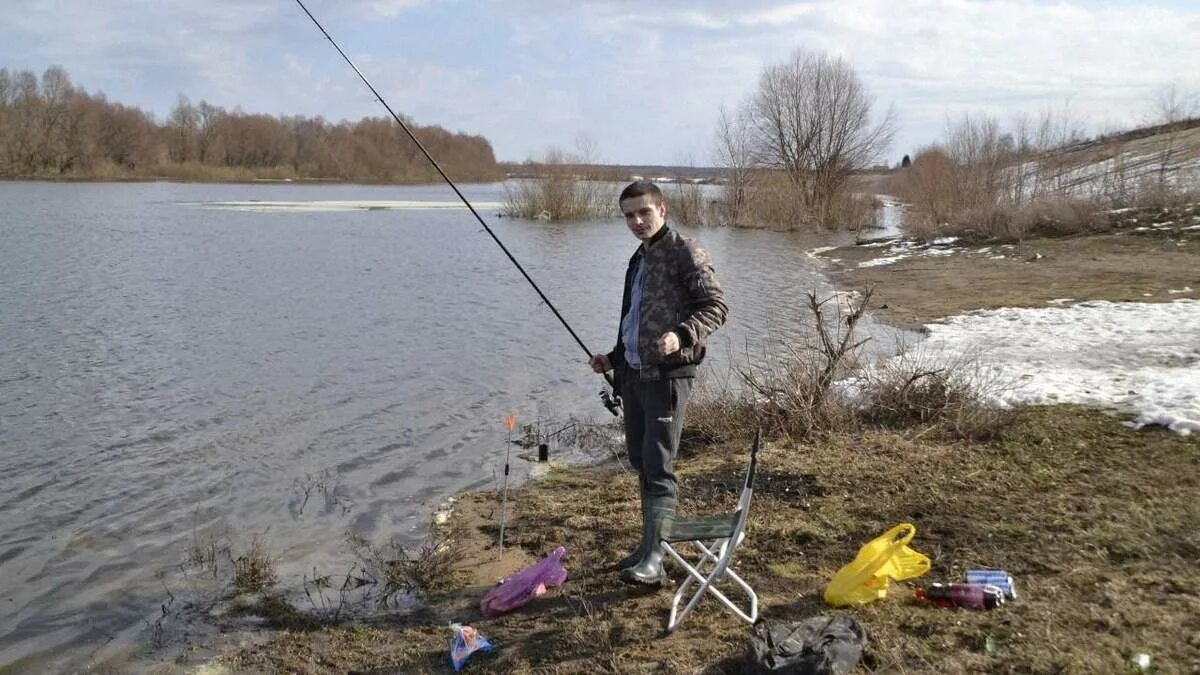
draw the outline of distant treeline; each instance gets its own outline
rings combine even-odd
[[[33,72],[0,69],[0,177],[73,178],[141,178],[160,177],[201,180],[243,180],[256,178],[345,180],[359,182],[423,182],[438,179],[416,146],[390,118],[367,118],[354,122],[331,123],[321,118],[249,114],[237,109],[230,111],[203,101],[195,105],[182,95],[164,123],[157,122],[151,112],[109,101],[102,93],[90,93],[72,83],[66,71],[57,66],[47,69],[39,79]],[[482,136],[453,133],[438,126],[419,126],[404,120],[453,179],[471,181],[503,179],[489,141]]]

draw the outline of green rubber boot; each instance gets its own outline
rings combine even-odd
[[[620,577],[624,582],[648,585],[659,585],[666,579],[663,567],[663,553],[660,544],[660,535],[664,521],[674,517],[676,509],[676,498],[669,496],[657,496],[647,495],[644,509],[643,536],[643,545],[648,551],[639,563],[621,571]]]
[[[623,570],[633,566],[640,562],[645,555],[646,549],[643,536],[642,543],[631,553],[623,558],[618,565],[618,569]],[[640,489],[640,507],[643,524],[643,530],[645,526],[646,502],[646,493],[644,489]]]

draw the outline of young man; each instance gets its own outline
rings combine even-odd
[[[662,555],[658,542],[662,520],[674,516],[677,499],[677,481],[673,471],[686,409],[698,365],[704,360],[706,338],[724,323],[728,311],[708,254],[697,242],[666,227],[667,206],[660,188],[650,181],[637,181],[624,188],[618,200],[628,228],[641,242],[626,271],[619,329],[615,348],[610,353],[593,355],[590,364],[598,374],[612,369],[623,402],[626,441],[630,462],[639,473],[643,522],[641,546],[621,562],[621,579],[633,583],[658,584],[663,581]]]

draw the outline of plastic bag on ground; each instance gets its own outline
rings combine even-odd
[[[916,577],[929,571],[931,564],[929,558],[908,546],[916,532],[915,525],[902,523],[864,545],[852,562],[844,566],[837,572],[827,588],[824,596],[827,603],[833,606],[862,604],[885,597],[887,593],[889,579],[897,581]]]
[[[545,593],[548,588],[560,585],[567,579],[567,572],[561,562],[566,553],[565,547],[559,546],[548,556],[534,565],[504,579],[483,598],[480,605],[481,610],[485,616],[495,616],[509,612],[526,604],[534,598]]]
[[[493,648],[492,643],[472,627],[452,622],[450,626],[453,632],[450,648],[451,661],[455,671],[460,671],[465,665],[471,654],[477,651],[490,652]]]

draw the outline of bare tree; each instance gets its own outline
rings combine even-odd
[[[1160,188],[1167,188],[1167,176],[1176,160],[1176,156],[1185,150],[1179,143],[1180,137],[1186,127],[1183,123],[1196,117],[1200,112],[1200,100],[1194,95],[1181,91],[1176,83],[1170,83],[1159,88],[1155,94],[1152,103],[1150,124],[1162,125],[1162,130],[1158,135],[1156,154],[1157,181]]]
[[[15,92],[14,82],[11,73],[5,68],[0,68],[0,108],[6,108],[11,104],[11,100]]]
[[[224,110],[210,104],[202,99],[197,108],[197,113],[199,117],[198,138],[198,158],[201,163],[214,163],[219,160],[217,142],[217,127],[220,120],[225,114]]]
[[[724,202],[725,218],[727,223],[734,225],[741,223],[749,197],[749,193],[754,167],[754,160],[748,132],[748,125],[741,114],[735,117],[722,105],[719,113],[715,143],[715,164],[725,170]]]
[[[894,112],[890,107],[878,121],[871,121],[874,100],[848,62],[841,58],[797,50],[788,62],[767,67],[760,77],[758,88],[749,101],[747,109],[750,125],[750,143],[757,161],[762,166],[784,170],[805,210],[821,224],[830,214],[833,206],[846,190],[848,179],[855,171],[869,167],[889,146],[896,126]]]
[[[200,118],[199,112],[186,96],[180,93],[168,119],[168,134],[167,139],[168,155],[173,162],[190,162],[194,157]]]

